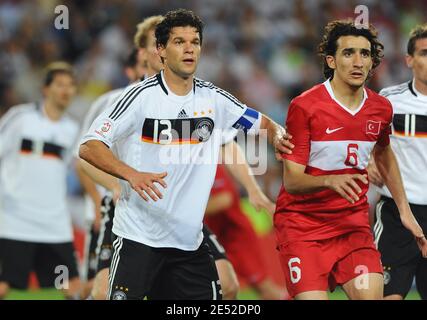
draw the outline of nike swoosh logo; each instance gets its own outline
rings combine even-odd
[[[331,134],[344,128],[345,127],[341,127],[334,129],[329,129],[329,126],[326,130],[326,131],[327,134]]]

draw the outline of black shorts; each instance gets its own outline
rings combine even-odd
[[[99,232],[95,231],[92,224],[91,230],[87,233],[85,243],[85,260],[84,258],[85,263],[84,265],[86,270],[85,271],[87,281],[94,279],[97,271],[97,256],[96,252],[99,234]]]
[[[376,222],[374,226],[375,241],[381,254],[381,258],[384,270],[384,296],[395,294],[405,297],[409,291],[415,277],[418,290],[423,299],[427,299],[427,259],[422,258],[421,253],[412,234],[402,225],[397,207],[393,199],[382,196],[376,207]],[[410,207],[415,217],[426,234],[427,232],[427,206],[415,205],[411,204]]]
[[[209,251],[208,244],[204,241],[196,251],[186,251],[173,248],[155,248],[133,241],[118,236],[113,244],[114,252],[110,272],[108,297],[112,300],[123,300],[127,299],[138,300],[146,298],[150,300],[218,300],[222,299],[219,280],[214,260]]]
[[[55,286],[55,280],[58,279],[58,283],[62,285],[66,270],[70,280],[79,276],[76,257],[73,244],[71,242],[63,243],[39,243],[5,239],[0,239],[0,281],[6,281],[12,288],[21,289],[26,289],[28,286],[30,272],[35,271],[40,287],[45,288]]]
[[[100,229],[100,233],[97,246],[97,272],[103,269],[110,267],[112,256],[112,246],[115,236],[112,231],[114,214],[115,206],[112,198],[108,196],[103,198],[101,206],[102,220]]]
[[[225,249],[224,248],[219,242],[217,239],[216,235],[205,225],[203,225],[203,229],[204,239],[207,244],[208,244],[210,251],[210,252],[216,262],[218,260],[224,259],[228,260]]]

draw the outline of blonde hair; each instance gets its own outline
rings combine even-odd
[[[63,73],[67,74],[74,78],[74,76],[73,67],[68,63],[64,61],[57,61],[50,63],[45,69],[45,73],[44,84],[45,86],[49,86],[52,82],[56,74]]]
[[[410,37],[407,46],[407,54],[413,56],[415,52],[415,45],[416,41],[420,39],[427,38],[427,23],[422,25],[417,25],[416,27],[411,30],[409,37]]]
[[[156,15],[158,16],[152,16],[145,19],[140,23],[137,26],[137,31],[134,37],[134,44],[136,48],[145,48],[147,45],[147,40],[149,31],[155,29],[155,28],[159,23],[163,21],[164,17],[160,15]]]

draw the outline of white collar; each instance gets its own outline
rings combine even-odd
[[[368,96],[366,91],[364,87],[363,89],[363,98],[358,108],[354,110],[351,110],[340,102],[340,101],[337,100],[334,94],[333,90],[331,86],[330,79],[327,79],[323,84],[325,87],[331,98],[340,106],[346,111],[352,115],[354,116],[355,115],[361,110]]]

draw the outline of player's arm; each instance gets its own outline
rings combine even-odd
[[[140,172],[129,166],[115,157],[111,151],[103,142],[96,140],[88,140],[80,146],[79,155],[81,158],[97,168],[117,178],[128,181],[132,188],[146,201],[148,201],[147,195],[156,202],[158,198],[162,199],[162,195],[158,189],[153,183],[156,182],[166,188],[166,184],[163,178],[168,174],[165,172],[158,174],[154,173]]]
[[[77,165],[82,172],[82,173],[91,178],[91,180],[107,189],[108,190],[113,193],[113,198],[115,202],[118,198],[121,191],[121,187],[118,179],[115,177],[107,173],[96,168],[84,160],[80,158],[78,165]]]
[[[267,140],[275,149],[276,159],[280,161],[282,160],[281,154],[291,154],[292,152],[293,145],[289,140],[291,137],[284,128],[265,115],[243,104],[230,94],[220,89],[217,93],[217,98],[219,102],[220,108],[224,113],[225,124],[224,128],[227,129],[231,126],[236,129],[243,130],[249,134],[263,134],[264,129],[267,134]]]
[[[305,194],[317,192],[328,188],[336,192],[351,203],[359,200],[358,194],[362,191],[355,180],[361,181],[366,184],[368,183],[367,177],[359,174],[329,175],[317,176],[313,176],[306,173],[306,166],[309,160],[311,144],[311,115],[309,107],[300,106],[297,101],[292,101],[288,111],[287,126],[293,134],[292,141],[296,147],[293,154],[283,154],[283,183],[287,192],[291,194]]]
[[[79,157],[99,169],[117,178],[126,180],[130,185],[145,201],[149,201],[149,197],[155,201],[162,198],[162,195],[154,183],[155,182],[166,188],[166,184],[163,179],[167,174],[166,172],[160,173],[155,173],[139,172],[125,163],[116,158],[109,147],[118,141],[125,138],[134,133],[138,125],[138,121],[144,120],[140,107],[144,103],[142,95],[135,98],[135,95],[130,101],[136,85],[127,87],[118,100],[97,117],[91,126],[88,133],[84,136],[79,149]]]
[[[77,158],[75,169],[76,167],[76,172],[80,181],[80,183],[85,193],[87,193],[93,202],[95,207],[95,219],[93,225],[95,232],[99,230],[101,219],[101,197],[97,189],[95,184],[91,178],[85,173],[80,164],[80,160]]]
[[[232,198],[232,193],[227,191],[221,191],[223,192],[216,193],[211,195],[208,202],[205,213],[206,215],[211,216],[222,212],[228,209],[232,206],[233,196]]]
[[[329,175],[317,176],[313,176],[305,173],[306,166],[289,160],[283,160],[283,184],[287,192],[291,194],[307,194],[317,192],[326,189],[330,189],[336,192],[351,203],[354,203],[359,200],[359,195],[362,191],[356,181],[357,179],[363,183],[368,184],[367,176],[358,174]]]
[[[276,159],[280,161],[283,159],[281,155],[284,153],[287,154],[292,154],[292,150],[295,146],[289,141],[292,137],[284,128],[265,115],[261,114],[261,120],[260,129],[265,129],[267,132],[267,139],[270,144],[275,148]]]
[[[249,201],[256,209],[258,211],[264,208],[270,213],[274,213],[275,207],[274,203],[268,199],[268,198],[263,192],[257,182],[248,163],[247,162],[242,150],[238,144],[234,140],[222,146],[223,163],[225,163],[229,171],[238,182],[244,187],[248,194]]]
[[[374,148],[374,156],[377,167],[383,179],[385,184],[389,190],[398,208],[402,224],[413,234],[424,257],[427,257],[427,241],[421,228],[413,215],[408,202],[404,188],[397,160],[390,145],[382,146],[377,143]]]

